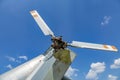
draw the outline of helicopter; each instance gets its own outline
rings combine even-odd
[[[42,18],[35,9],[29,12],[33,17],[34,19],[37,23],[44,35],[48,35],[52,37],[51,38],[52,44],[51,45],[46,52],[43,53],[45,54],[42,54],[36,57],[13,69],[0,75],[0,80],[72,80],[65,76],[65,74],[71,64],[75,58],[76,57],[76,53],[75,53],[67,47],[69,46],[79,48],[85,48],[101,50],[112,51],[116,52],[119,50],[114,46],[102,44],[88,43],[87,42],[73,41],[70,43],[65,42],[67,41],[63,41],[62,36],[55,36],[51,29],[48,26]]]

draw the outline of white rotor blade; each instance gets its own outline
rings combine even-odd
[[[114,46],[101,44],[88,43],[84,42],[72,41],[72,43],[71,44],[67,44],[74,47],[84,48],[97,49],[102,50],[115,51],[117,52],[119,50]]]
[[[50,36],[54,37],[54,34],[44,21],[41,16],[40,16],[36,10],[32,10],[34,11],[30,11],[31,14],[41,29],[44,34],[47,35],[52,35]]]

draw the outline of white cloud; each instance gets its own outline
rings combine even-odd
[[[11,64],[10,64],[5,67],[11,69],[13,68]]]
[[[120,58],[116,59],[115,58],[114,63],[109,67],[112,69],[116,69],[120,68]]]
[[[21,61],[19,60],[14,61],[17,63],[21,63]]]
[[[116,76],[114,76],[110,74],[108,76],[108,80],[117,80],[119,78]]]
[[[28,60],[28,57],[26,56],[20,56],[17,58],[16,58],[9,56],[5,56],[8,60],[8,61],[17,63],[21,63],[22,62],[21,59]],[[8,65],[4,67],[11,69],[13,68],[11,64]]]
[[[98,80],[96,79],[98,79],[97,74],[96,72],[90,69],[87,75],[86,74],[86,79]]]
[[[109,24],[109,22],[112,17],[110,16],[104,16],[103,21],[101,23],[102,26]]]
[[[19,56],[18,58],[26,60],[28,60],[28,57],[26,56]]]
[[[6,56],[6,58],[10,61],[15,62],[15,58],[14,57]]]
[[[74,77],[72,76],[77,77],[79,75],[75,72],[80,70],[77,70],[79,69],[73,68],[70,66],[67,71],[65,75],[66,76],[70,78]]]
[[[104,62],[100,63],[102,62],[96,62],[98,63],[93,63],[91,64],[91,68],[87,74],[86,77],[86,79],[94,80],[98,80],[98,74],[102,73],[103,71],[104,73],[106,66],[105,68],[105,63]]]
[[[12,57],[10,56],[6,56],[7,59],[12,62],[21,63],[21,59],[28,60],[28,57],[26,56],[20,56],[17,58]]]

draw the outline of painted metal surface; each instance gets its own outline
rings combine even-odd
[[[71,50],[70,52],[70,56],[69,57],[71,61],[70,62],[70,63],[67,63],[67,64],[61,60],[59,60],[53,56],[50,55],[52,52],[51,53],[49,52],[50,53],[45,55],[48,56],[48,54],[50,58],[46,59],[46,60],[43,65],[42,67],[38,67],[32,74],[29,78],[26,79],[29,80],[61,80],[64,76],[64,75],[69,67],[72,61],[73,61],[76,55],[75,56],[75,52],[74,54]],[[63,54],[64,56],[64,53],[60,53]]]
[[[71,63],[71,61],[72,63],[76,55],[74,55],[76,54],[69,50],[63,50],[65,51],[60,51],[62,55],[61,54],[61,59],[60,60],[56,60],[56,61],[53,66],[53,74],[54,80],[61,80],[69,67]],[[66,51],[67,53],[65,53]],[[68,52],[68,51],[69,51],[70,52]],[[59,52],[59,54],[60,54],[60,53]],[[67,54],[67,55],[66,56],[66,54]],[[69,54],[70,54],[70,55],[69,56]]]
[[[41,61],[46,57],[43,55],[41,55],[37,57],[19,66],[1,75],[0,76],[0,80],[25,80],[37,67],[37,66],[41,64]]]
[[[30,12],[34,19],[37,23],[41,29],[44,34],[46,35],[50,35],[54,37],[54,34],[48,26],[44,21],[41,16],[40,16],[36,10],[32,10],[34,11],[30,11]]]
[[[72,41],[72,43],[70,45],[74,47],[85,48],[95,49],[102,50],[112,51],[116,51],[117,53],[118,49],[114,46],[101,44],[88,43],[86,42]]]
[[[69,67],[71,63],[74,59],[76,55],[71,50],[70,53],[69,59],[70,57],[71,61],[71,62],[66,64],[66,63],[60,60],[59,60],[53,56],[54,52],[54,49],[53,48],[49,48],[45,53],[44,55],[41,55],[21,65],[17,67],[16,68],[9,71],[1,75],[0,76],[0,80],[61,80],[63,77],[65,73]],[[63,55],[65,54],[63,53],[62,53]]]

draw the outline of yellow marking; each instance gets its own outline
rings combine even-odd
[[[114,46],[111,47],[115,50],[116,50],[118,49]]]
[[[108,49],[108,46],[106,45],[102,46],[107,49]]]
[[[33,13],[33,17],[37,17],[39,16],[35,13],[34,15]]]
[[[36,14],[35,10],[29,12],[31,13],[33,17],[38,17],[37,12]]]

